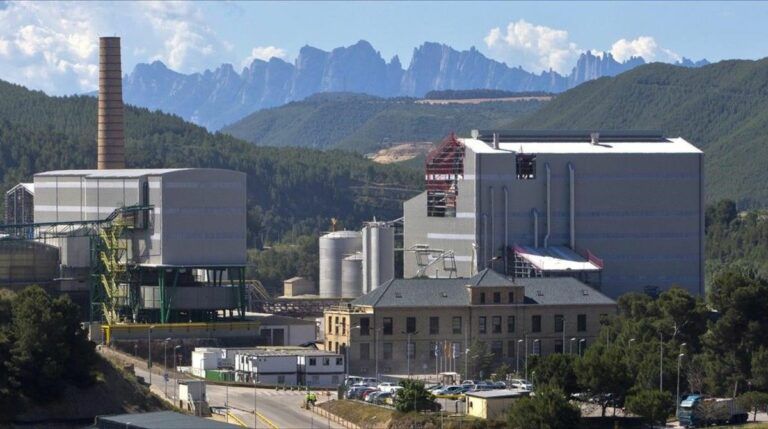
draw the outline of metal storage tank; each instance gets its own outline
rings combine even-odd
[[[324,297],[337,298],[341,297],[341,263],[345,256],[352,254],[361,250],[362,240],[361,233],[356,231],[335,231],[320,237],[319,242],[319,296]]]
[[[370,222],[363,229],[363,292],[367,293],[373,290],[381,284],[393,278],[394,276],[394,247],[395,243],[394,234],[394,227],[384,222]]]
[[[341,296],[344,298],[356,298],[363,295],[363,273],[362,266],[363,258],[362,253],[358,252],[343,258],[341,265]]]

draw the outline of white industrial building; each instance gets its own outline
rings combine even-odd
[[[487,267],[518,277],[574,276],[614,298],[626,292],[666,289],[676,284],[696,294],[703,294],[704,204],[703,152],[682,138],[668,138],[653,132],[561,132],[539,131],[501,132],[474,131],[471,138],[450,137],[426,158],[426,191],[404,203],[404,277],[469,277]]]

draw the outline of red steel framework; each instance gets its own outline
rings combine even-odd
[[[425,166],[425,178],[427,194],[427,216],[442,217],[455,217],[457,188],[457,181],[463,178],[463,165],[465,150],[464,146],[452,132],[441,144],[427,155]]]

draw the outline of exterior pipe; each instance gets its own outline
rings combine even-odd
[[[508,234],[508,228],[509,222],[508,213],[509,209],[508,202],[508,188],[505,186],[503,186],[504,200],[504,248],[503,252],[504,256],[504,270],[505,274],[508,274],[508,255],[509,251]]]
[[[576,246],[575,218],[575,170],[572,164],[568,163],[569,173],[570,195],[569,199],[570,204],[570,245],[571,249],[575,250]]]
[[[483,253],[482,258],[478,257],[478,263],[483,263],[482,268],[483,270],[485,267],[486,261],[488,258],[487,250],[488,236],[488,215],[484,213],[482,214],[483,240],[482,247]],[[478,272],[482,270],[478,269]]]
[[[547,232],[544,238],[544,247],[547,248],[551,232],[551,173],[549,163],[545,164],[546,172],[546,208],[547,228]]]
[[[495,253],[495,218],[494,203],[495,195],[493,186],[489,186],[490,204],[490,237],[489,241],[490,247],[487,257],[486,265],[490,267],[490,265]]]
[[[539,242],[538,221],[538,212],[535,208],[531,210],[533,211],[532,212],[534,224],[534,247],[537,248],[539,247]]]

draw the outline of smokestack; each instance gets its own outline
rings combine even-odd
[[[99,83],[97,153],[97,166],[98,170],[107,169],[116,169],[125,168],[124,129],[122,90],[121,55],[120,37],[101,37],[99,55]]]

